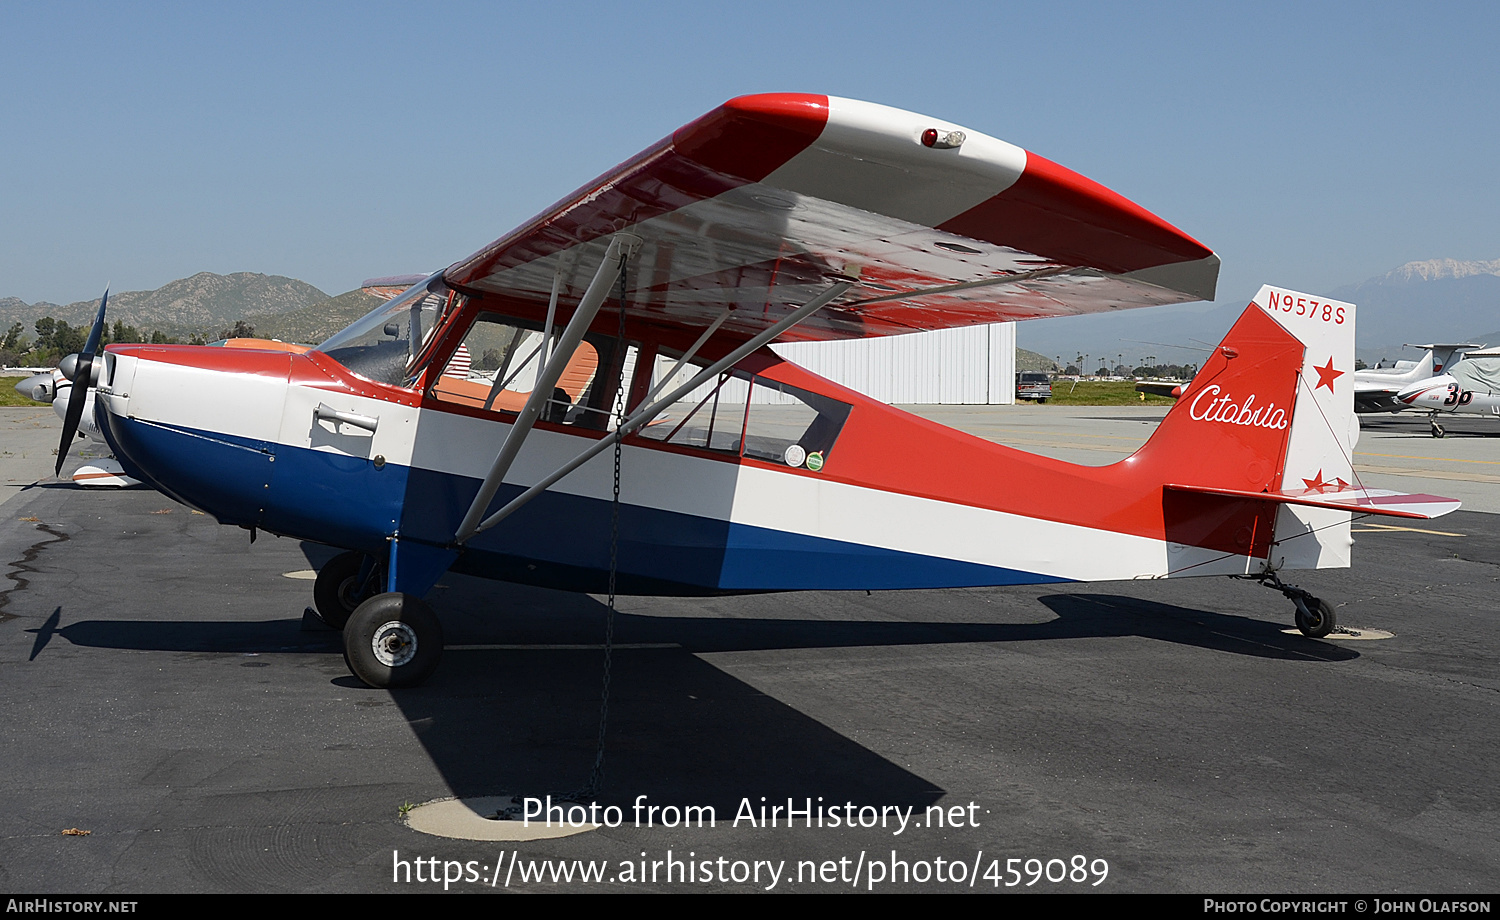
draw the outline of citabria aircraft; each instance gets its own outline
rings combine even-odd
[[[1086,467],[1020,452],[915,417],[814,375],[771,352],[771,341],[848,339],[1212,298],[1220,262],[1211,250],[1132,202],[1040,156],[956,124],[878,105],[818,95],[773,94],[736,98],[604,175],[472,256],[428,277],[305,355],[192,347],[110,346],[98,376],[98,424],[129,473],[223,522],[348,549],[321,570],[313,592],[322,616],[342,629],[351,671],[372,686],[412,685],[429,675],[443,646],[440,620],[421,599],[446,571],[581,591],[687,595],[815,589],[907,589],[1211,575],[1255,576],[1293,599],[1302,630],[1319,637],[1334,627],[1330,605],[1278,580],[1284,570],[1348,565],[1352,513],[1426,517],[1456,509],[1457,501],[1360,489],[1350,458],[1357,427],[1351,406],[1354,306],[1265,287],[1143,448],[1113,466]],[[80,361],[88,381],[94,347]]]

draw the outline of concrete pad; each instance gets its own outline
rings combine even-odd
[[[451,839],[498,842],[521,842],[562,838],[598,829],[602,825],[586,823],[575,825],[567,823],[566,818],[554,823],[544,819],[532,821],[522,817],[495,818],[496,813],[513,805],[513,796],[496,795],[465,799],[450,798],[438,800],[413,807],[406,815],[407,826],[424,834]]]
[[[39,481],[52,477],[56,459],[56,452],[62,429],[62,423],[50,406],[38,405],[34,408],[0,407],[0,502],[7,500],[23,489]]]

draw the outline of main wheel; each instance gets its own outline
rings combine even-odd
[[[419,684],[431,674],[438,664],[443,646],[443,634],[437,615],[421,599],[400,593],[384,593],[371,598],[360,604],[350,617],[343,631],[346,661],[353,675],[370,686],[380,688],[410,687]]]
[[[346,552],[335,557],[323,566],[316,579],[313,592],[315,606],[320,616],[327,625],[335,629],[342,629],[353,612],[363,600],[370,596],[370,589],[378,591],[383,579],[379,578],[381,567],[377,565],[370,579],[375,585],[363,585],[359,583],[359,573],[367,557],[360,552]]]
[[[1336,624],[1334,609],[1326,601],[1313,597],[1308,597],[1296,603],[1295,623],[1298,629],[1305,635],[1311,638],[1324,638],[1334,630]]]

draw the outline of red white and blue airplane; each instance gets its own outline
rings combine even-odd
[[[1138,205],[1045,158],[956,124],[875,104],[817,95],[775,94],[736,98],[622,164],[477,253],[427,278],[306,354],[173,346],[111,346],[92,375],[97,336],[80,360],[82,380],[98,379],[98,425],[128,473],[222,522],[345,548],[314,585],[319,613],[342,631],[352,673],[373,686],[413,685],[431,673],[442,649],[441,623],[422,598],[446,570],[578,591],[678,595],[804,590],[938,588],[1211,575],[1254,577],[1292,598],[1302,631],[1322,637],[1335,625],[1331,606],[1278,579],[1285,570],[1348,566],[1352,514],[1436,517],[1458,502],[1361,488],[1352,466],[1354,306],[1264,287],[1140,451],[1108,467],[1081,466],[1018,451],[932,423],[843,388],[776,356],[769,342],[857,338],[1213,298],[1220,260],[1211,250]]]

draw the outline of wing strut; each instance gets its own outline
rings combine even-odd
[[[490,503],[544,407],[551,398],[558,380],[623,268],[625,261],[640,243],[639,238],[627,233],[617,233],[611,240],[599,267],[568,323],[552,349],[531,393],[501,447],[477,495],[466,514],[455,538],[455,543],[461,543],[477,532],[480,516]]]
[[[494,473],[486,481],[454,539],[454,544],[462,544],[475,535],[496,525],[566,476],[631,432],[644,425],[671,404],[734,365],[745,357],[841,296],[853,286],[854,281],[837,282],[801,307],[744,343],[661,398],[643,407],[619,423],[611,437],[600,439],[574,458],[509,502],[477,526],[471,527],[469,519],[488,505],[498,487],[498,479],[491,483]]]
[[[647,405],[677,374],[697,353],[713,334],[729,317],[733,311],[733,306],[724,310],[704,331],[700,336],[680,358],[662,379],[641,401],[640,405]]]
[[[554,328],[556,309],[562,284],[564,265],[564,260],[559,259],[554,276],[543,332],[543,339],[541,345],[541,356],[539,361],[536,381],[533,392],[540,388],[543,373],[550,357],[550,346]]]

